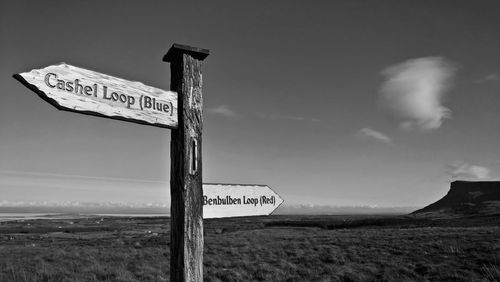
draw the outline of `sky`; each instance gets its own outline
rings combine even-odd
[[[0,202],[90,202],[159,203],[169,205],[170,133],[168,129],[60,111],[12,78],[13,74],[62,62],[168,90],[170,86],[170,68],[161,58],[174,42],[209,49],[211,54],[203,61],[203,182],[267,184],[290,205],[303,204],[349,206],[425,206],[446,194],[452,180],[495,180],[500,178],[500,32],[499,3],[495,1],[143,1],[0,1]]]

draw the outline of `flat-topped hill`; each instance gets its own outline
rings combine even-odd
[[[453,181],[451,185],[449,192],[441,199],[434,203],[412,213],[415,215],[425,215],[434,217],[447,216],[451,217],[474,216],[489,216],[500,215],[500,181]]]

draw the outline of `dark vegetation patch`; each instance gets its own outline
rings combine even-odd
[[[219,219],[205,220],[204,277],[206,281],[477,281],[500,281],[500,223],[498,218],[474,218],[455,220],[432,220],[401,216],[273,216],[265,217]],[[32,220],[0,223],[0,281],[169,281],[170,235],[168,218],[78,218],[62,220]]]
[[[451,227],[480,226],[496,226],[500,225],[500,217],[473,217],[467,218],[437,219],[421,218],[414,216],[368,216],[364,217],[354,216],[343,218],[339,216],[330,218],[318,216],[319,217],[303,217],[299,219],[285,218],[281,220],[277,219],[265,223],[265,227],[308,227],[326,229],[341,229],[364,228],[385,228],[389,227],[404,228],[440,227],[446,226]]]

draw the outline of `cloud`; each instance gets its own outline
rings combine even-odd
[[[70,179],[93,180],[98,180],[114,182],[128,182],[151,183],[167,183],[166,181],[145,179],[135,178],[124,178],[112,177],[94,176],[67,174],[40,172],[24,171],[14,170],[0,169],[0,177],[3,173],[4,176],[16,176],[20,178],[29,178],[27,177],[36,178],[42,178],[65,179]]]
[[[365,138],[377,141],[386,144],[392,144],[392,139],[386,135],[378,131],[368,128],[363,128],[358,131],[356,135]]]
[[[220,115],[231,118],[237,118],[241,116],[232,110],[226,105],[220,105],[220,106],[212,108],[208,108],[207,111],[209,113],[213,114]]]
[[[55,202],[43,201],[14,201],[2,200],[0,203],[0,207],[26,207],[30,206],[41,207],[85,207],[89,208],[108,207],[134,208],[164,208],[169,206],[165,203],[153,202],[144,203],[140,202],[90,202],[68,201]]]
[[[463,161],[459,161],[448,165],[447,174],[451,175],[452,179],[467,180],[473,180],[471,181],[480,180],[491,180],[490,169],[486,167],[471,164]]]
[[[3,173],[4,176],[16,176],[20,178],[29,178],[27,177],[36,178],[41,178],[64,179],[70,179],[93,180],[97,180],[113,182],[128,182],[151,183],[166,183],[165,181],[134,178],[124,178],[110,177],[92,176],[65,174],[38,172],[23,171],[11,170],[0,169],[0,177]]]
[[[265,119],[282,120],[302,121],[315,122],[320,122],[322,121],[316,118],[313,118],[298,116],[285,115],[277,114],[271,114],[257,113],[257,115],[261,118]]]
[[[499,81],[500,79],[500,74],[493,73],[495,74],[490,74],[484,77],[484,80],[487,81]]]
[[[451,118],[451,111],[447,108],[441,105],[444,94],[449,89],[452,80],[457,70],[456,66],[441,57],[426,57],[409,60],[386,68],[381,73],[387,78],[381,87],[380,94],[381,107],[400,122],[400,127],[407,130],[417,129],[426,131],[436,129],[440,127],[444,118]]]
[[[481,83],[497,81],[500,81],[500,74],[494,73],[490,74],[489,74],[480,79],[479,79],[474,82]]]

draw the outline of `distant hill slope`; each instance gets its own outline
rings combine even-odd
[[[451,187],[448,193],[441,199],[436,202],[414,212],[412,214],[419,216],[440,217],[456,217],[487,216],[500,215],[500,181],[455,181],[451,183]]]

